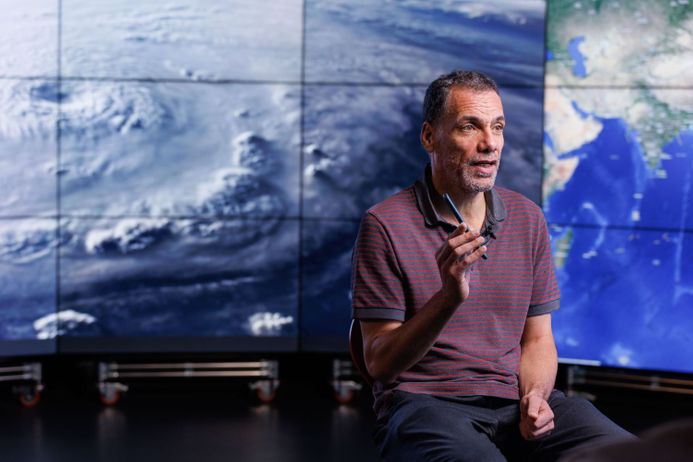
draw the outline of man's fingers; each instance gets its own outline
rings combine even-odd
[[[466,242],[453,248],[452,251],[460,261],[466,257],[470,255],[481,247],[483,243],[483,237],[477,237]]]
[[[556,426],[554,423],[553,419],[551,419],[544,425],[543,425],[532,432],[532,436],[538,437],[546,434],[555,428]]]
[[[459,228],[452,233],[448,237],[448,242],[450,247],[454,248],[458,247],[481,236],[479,232],[469,230],[469,231],[458,234]],[[483,243],[483,237],[481,241]]]
[[[478,243],[474,241],[458,248],[459,250],[450,253],[447,258],[443,263],[443,267],[447,267],[445,265],[455,274],[461,271],[464,271],[480,258],[487,250],[485,246],[479,247],[477,248]]]
[[[436,259],[440,264],[451,258],[459,259],[470,253],[480,246],[483,242],[483,238],[477,237],[472,233],[466,233],[465,235],[449,240],[443,244],[436,255]]]
[[[469,265],[470,265],[479,259],[487,252],[488,248],[484,245],[483,245],[479,247],[473,252],[466,257],[467,263]]]
[[[534,420],[533,425],[536,428],[542,428],[549,424],[553,422],[554,418],[553,412],[549,409],[542,409],[539,413],[536,419]]]
[[[552,431],[555,427],[554,421],[550,419],[550,421],[541,427],[531,432],[531,437],[534,438],[538,438],[546,435]]]
[[[470,228],[464,223],[458,225],[456,229],[451,233],[449,234],[448,239],[463,235],[464,234],[469,231],[470,231]]]
[[[540,438],[549,434],[555,428],[555,424],[553,419],[549,420],[546,424],[540,427],[536,427],[530,419],[526,419],[520,422],[520,428],[522,436],[527,440],[532,440]]]
[[[466,225],[462,224],[457,227],[453,232],[449,234],[446,242],[440,247],[436,253],[436,259],[439,261],[446,259],[449,255],[459,243],[456,239],[462,237],[464,241],[473,239],[473,236],[469,233],[467,233]]]

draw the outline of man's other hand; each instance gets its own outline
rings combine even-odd
[[[536,394],[528,394],[521,399],[520,404],[521,417],[519,426],[522,437],[526,440],[532,440],[540,438],[550,433],[554,428],[554,414],[547,401],[542,397]]]

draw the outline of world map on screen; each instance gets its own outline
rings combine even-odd
[[[693,90],[693,9],[688,0],[673,1],[549,1],[547,12],[547,37],[543,191],[545,211],[553,241],[554,254],[562,297],[562,309],[554,315],[554,329],[560,357],[595,361],[605,365],[693,372],[693,237]]]

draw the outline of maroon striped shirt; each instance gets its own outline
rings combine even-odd
[[[414,366],[401,374],[393,384],[374,383],[375,409],[378,414],[391,389],[397,389],[418,393],[449,395],[482,395],[519,399],[518,378],[520,354],[520,342],[526,318],[551,312],[559,307],[559,292],[554,273],[549,239],[545,220],[539,207],[519,194],[503,188],[497,187],[486,193],[487,213],[484,229],[496,235],[488,244],[488,260],[478,260],[470,273],[470,295],[454,314],[429,352]],[[430,166],[422,179],[371,208],[363,216],[352,260],[353,317],[362,320],[394,320],[403,322],[415,315],[442,286],[435,254],[455,227],[442,220],[431,197],[437,194],[430,181]]]

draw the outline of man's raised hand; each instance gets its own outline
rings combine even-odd
[[[456,304],[464,302],[469,295],[470,290],[467,276],[467,272],[476,261],[482,257],[487,249],[483,245],[484,239],[478,232],[469,230],[465,224],[461,224],[458,228],[449,235],[447,240],[436,253],[436,258],[442,280],[442,295],[447,299]]]

